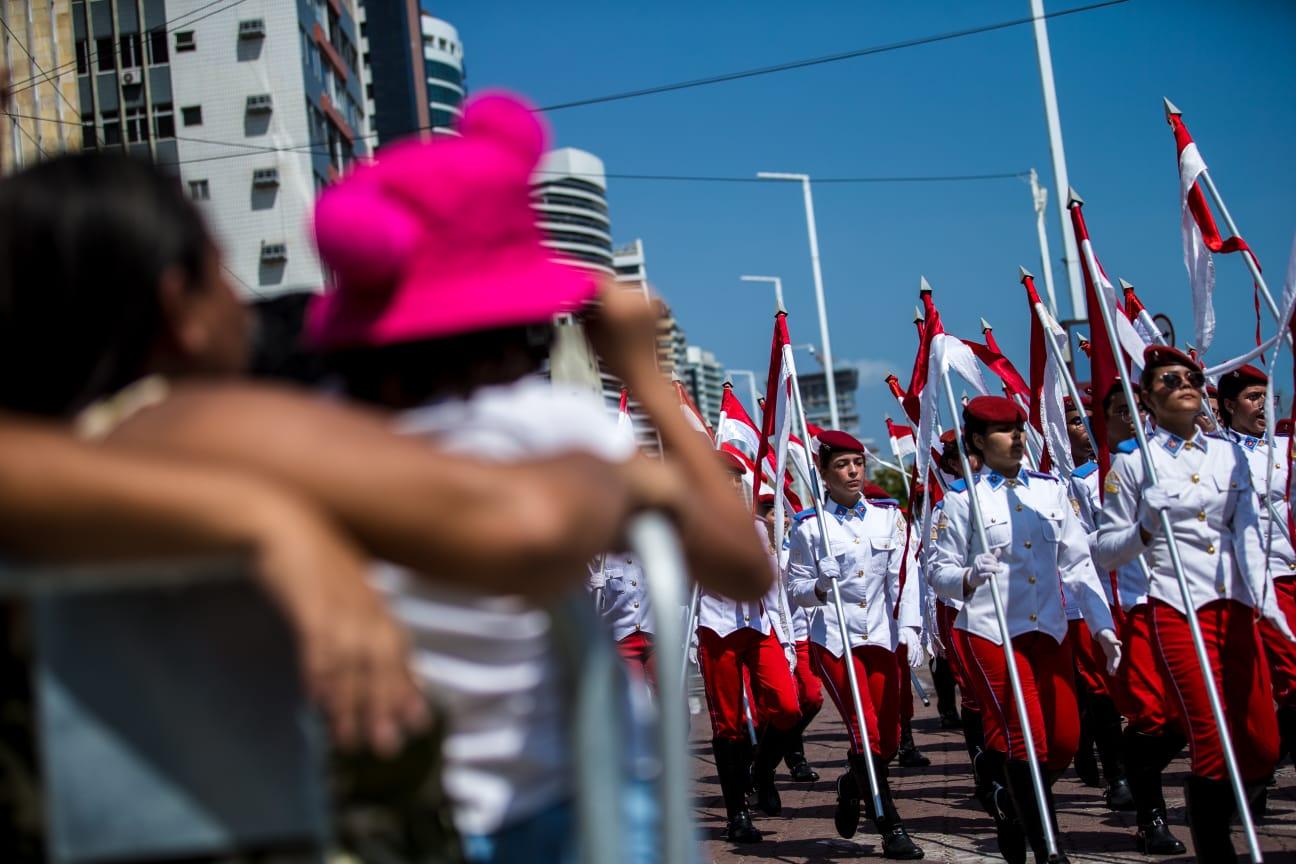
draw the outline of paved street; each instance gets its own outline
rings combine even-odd
[[[879,854],[868,822],[862,822],[860,832],[851,842],[838,838],[831,823],[834,800],[833,785],[844,761],[844,738],[841,725],[832,704],[828,703],[806,735],[807,755],[822,777],[815,785],[791,784],[781,771],[779,784],[784,808],[781,818],[759,817],[756,825],[767,833],[764,843],[738,847],[723,841],[724,813],[709,745],[710,731],[705,707],[692,717],[693,749],[699,797],[697,817],[712,862],[778,861],[796,863],[850,860]],[[914,725],[920,748],[934,763],[927,769],[892,769],[892,780],[901,813],[916,842],[925,850],[927,862],[975,862],[998,859],[990,821],[971,798],[966,752],[959,731],[940,731],[934,706],[925,709],[919,702]],[[1070,772],[1055,786],[1063,844],[1073,862],[1191,862],[1191,856],[1157,859],[1142,856],[1133,850],[1133,814],[1109,812],[1102,803],[1101,790],[1085,787]],[[1268,815],[1258,827],[1266,862],[1296,862],[1296,775],[1289,762],[1279,771],[1277,787],[1270,790]],[[1188,764],[1184,758],[1172,764],[1165,782],[1171,822],[1181,840],[1190,843],[1183,815],[1182,781]],[[1245,849],[1240,829],[1233,835],[1239,852]]]

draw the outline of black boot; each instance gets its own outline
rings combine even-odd
[[[1010,760],[1005,765],[1005,773],[1008,779],[1008,786],[1022,831],[1034,854],[1037,864],[1043,864],[1050,861],[1045,838],[1045,819],[1049,819],[1055,839],[1059,837],[1053,813],[1049,784],[1046,778],[1046,801],[1048,812],[1041,813],[1031,776],[1030,763],[1020,760]],[[1058,857],[1054,861],[1066,861],[1059,842]]]
[[[937,698],[937,707],[942,730],[962,728],[956,703],[956,695],[955,680],[947,659],[939,656],[933,658],[929,665]]]
[[[752,780],[756,795],[755,805],[768,816],[779,816],[782,810],[780,796],[775,784],[775,770],[784,753],[784,741],[786,733],[782,733],[771,725],[767,725],[756,752],[752,770]]]
[[[1016,815],[1004,772],[1005,755],[996,751],[980,750],[974,762],[974,773],[977,786],[977,798],[994,821],[998,847],[1001,855],[1008,864],[1025,864],[1027,856],[1026,840]]]
[[[804,712],[798,724],[784,736],[784,761],[794,782],[810,783],[820,780],[818,773],[809,764],[804,753],[803,733],[818,712],[817,710],[810,712]]]
[[[861,798],[867,794],[868,784],[865,757],[859,754],[847,753],[848,769],[837,779],[837,798],[834,814],[834,825],[840,837],[848,840],[857,832],[860,816]]]
[[[1296,706],[1285,706],[1278,709],[1277,714],[1280,736],[1280,760],[1290,757],[1296,765]]]
[[[899,748],[897,752],[898,758],[898,764],[902,767],[927,767],[931,764],[930,759],[921,753],[916,746],[913,737],[910,721],[902,718],[900,722],[901,732]]]
[[[1106,786],[1104,795],[1108,808],[1114,811],[1132,811],[1135,807],[1133,797],[1128,784],[1123,756],[1123,741],[1120,715],[1112,699],[1108,695],[1095,694],[1090,697],[1090,712],[1094,738]]]
[[[746,792],[750,781],[751,754],[750,743],[744,739],[739,741],[716,738],[712,742],[727,817],[726,838],[733,843],[757,843],[762,837],[761,832],[754,827],[746,803]]]
[[[889,767],[886,760],[875,756],[873,762],[881,804],[881,813],[872,815],[875,826],[882,840],[883,856],[888,859],[899,860],[915,860],[924,858],[924,852],[913,843],[904,827],[894,803],[889,784]],[[862,784],[862,788],[867,789],[867,777],[858,777],[857,780]],[[864,796],[872,798],[866,791]]]
[[[1090,710],[1091,697],[1089,691],[1077,679],[1076,686],[1076,694],[1079,711],[1080,730],[1078,747],[1074,759],[1074,765],[1077,776],[1085,785],[1102,788],[1102,784],[1095,752],[1094,725]]]
[[[1166,807],[1162,786],[1162,772],[1183,746],[1182,738],[1170,734],[1152,735],[1136,732],[1131,729],[1124,734],[1128,783],[1135,804],[1137,827],[1135,838],[1138,851],[1147,855],[1175,855],[1184,853],[1186,847],[1171,833],[1166,820]]]
[[[1197,860],[1211,864],[1237,861],[1237,855],[1230,838],[1230,822],[1235,806],[1234,796],[1228,782],[1190,776],[1185,785],[1185,794],[1188,822]]]

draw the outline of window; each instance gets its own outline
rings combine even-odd
[[[154,131],[155,139],[167,139],[175,137],[175,121],[172,103],[160,103],[153,106],[154,122]]]
[[[428,98],[430,102],[458,107],[463,102],[463,96],[459,91],[438,84],[430,83],[427,86]]]
[[[119,41],[121,60],[121,65],[123,69],[141,66],[143,60],[140,37],[138,33],[121,36]]]
[[[282,261],[286,261],[287,257],[287,249],[285,243],[270,243],[263,241],[261,248],[261,260],[269,262]]]
[[[279,176],[277,167],[254,169],[253,174],[253,186],[277,186],[279,183]]]
[[[239,21],[239,39],[255,39],[264,37],[266,34],[264,19],[247,19]]]
[[[93,117],[82,117],[82,124],[83,138],[82,145],[82,149],[87,150],[92,150],[97,149],[98,145],[97,133],[94,122]]]
[[[148,143],[150,133],[147,115],[143,106],[136,106],[126,108],[126,132],[127,140],[131,143]]]
[[[110,147],[119,146],[122,142],[120,123],[115,114],[112,119],[104,119],[102,126],[103,136],[102,140],[105,147]]]
[[[272,95],[268,93],[261,94],[249,95],[246,100],[246,110],[252,112],[267,112],[272,110]]]
[[[115,51],[114,40],[111,38],[100,38],[96,40],[96,47],[95,51],[98,62],[98,68],[100,72],[105,72],[112,71],[116,68],[115,63]]]
[[[167,36],[165,30],[156,30],[149,33],[150,63],[155,64],[160,64],[167,63],[169,59]]]
[[[192,200],[210,200],[209,187],[208,180],[199,180],[189,181],[189,185],[190,195]]]
[[[187,52],[196,50],[195,36],[193,31],[183,31],[175,33],[175,49],[177,53],[182,52]]]
[[[89,47],[89,43],[87,39],[80,39],[76,41],[76,62],[78,75],[88,74],[90,69]]]
[[[181,108],[182,116],[182,122],[185,127],[202,125],[203,121],[202,110],[201,106],[187,106]]]

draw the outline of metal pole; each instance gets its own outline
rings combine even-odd
[[[773,284],[775,291],[777,306],[780,309],[785,309],[784,298],[781,281],[781,277],[758,275],[743,275],[739,277],[741,281],[768,283]]]
[[[844,607],[841,599],[838,581],[835,577],[832,581],[832,599],[843,643],[843,655],[851,697],[859,728],[861,742],[864,748],[865,762],[874,814],[882,814],[882,805],[876,771],[873,761],[863,705],[855,668]],[[822,493],[815,474],[811,472],[810,482],[811,494],[822,547],[820,551],[824,557],[832,555],[828,539],[827,520],[823,511]],[[786,357],[791,375],[794,408],[804,441],[810,440],[793,361],[789,350]]]
[[[748,379],[751,402],[751,413],[755,416],[759,411],[759,396],[756,384],[756,375],[752,370],[736,369],[727,369],[726,374],[731,377],[736,376],[744,376]]]
[[[1070,230],[1065,192],[1069,187],[1065,154],[1059,116],[1043,0],[1031,0],[1034,31],[1054,176],[1060,224],[1064,245],[1064,261],[1070,289],[1073,319],[1085,320],[1085,307],[1079,257],[1075,240]]]
[[[1054,318],[1058,317],[1057,304],[1051,265],[1051,257],[1045,224],[1045,216],[1047,208],[1048,189],[1039,185],[1037,171],[1032,167],[1029,177],[1036,220],[1037,235],[1040,248],[1041,264],[1050,311]]]
[[[1022,736],[1026,746],[1032,783],[1044,831],[1045,843],[1050,860],[1058,858],[1058,849],[1042,773],[1035,748],[1030,718],[1027,711],[1003,602],[996,579],[991,578],[988,582],[1001,637],[1012,694],[1022,728]],[[983,550],[988,553],[990,549],[974,480],[963,439],[963,430],[960,406],[955,396],[947,368],[942,368],[940,374],[947,398],[962,470],[977,538]]]
[[[804,174],[786,174],[766,172],[760,172],[757,176],[764,179],[797,180],[802,184],[813,275],[825,372],[831,424],[834,429],[838,429],[840,424],[835,383],[835,370],[830,343],[828,323],[818,244],[816,223],[812,197],[810,177]]]
[[[1062,373],[1063,380],[1069,395],[1080,414],[1086,434],[1096,456],[1098,452],[1098,445],[1088,418],[1083,410],[1083,402],[1077,385],[1066,362],[1061,349],[1054,338],[1050,322],[1041,304],[1033,304],[1033,311],[1044,332],[1046,349],[1052,357]],[[1020,280],[1024,283],[1028,279],[1035,279],[1024,267],[1019,267]],[[1136,410],[1136,406],[1131,405],[1131,411]]]
[[[1202,674],[1212,713],[1220,738],[1240,817],[1251,853],[1251,860],[1257,864],[1263,860],[1245,788],[1232,744],[1232,739],[1216,686],[1180,555],[1169,514],[1161,510],[1160,517],[1161,529],[1167,543],[1169,555],[1181,596],[1197,660]],[[1102,320],[1120,372],[1119,380],[1131,410],[1137,406],[1110,309],[1103,299],[1099,304]],[[1154,486],[1158,483],[1156,469],[1151,457],[1145,431],[1141,422],[1134,422],[1134,427],[1147,485]],[[1090,246],[1084,249],[1084,264],[1091,278],[1099,271]],[[1072,189],[1069,195],[1069,206],[1080,206],[1078,197]]]

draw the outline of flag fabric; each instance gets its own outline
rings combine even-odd
[[[783,524],[786,496],[790,491],[784,478],[787,470],[788,449],[791,434],[794,409],[792,389],[795,385],[795,370],[785,312],[779,311],[775,317],[767,379],[766,398],[756,462],[763,470],[767,455],[774,455],[772,478],[777,478],[771,485],[784,490],[785,494],[776,497],[774,517],[776,526]]]
[[[1179,113],[1167,112],[1167,119],[1174,134],[1180,178],[1181,218],[1185,266],[1188,272],[1192,290],[1194,317],[1194,339],[1199,348],[1204,354],[1213,342],[1216,326],[1213,299],[1215,271],[1212,253],[1226,254],[1236,252],[1250,256],[1258,271],[1261,265],[1243,238],[1235,236],[1226,239],[1222,237],[1198,181],[1208,168]],[[1259,326],[1258,284],[1255,288],[1257,311],[1257,342]]]
[[[1145,343],[1150,344],[1155,344],[1161,341],[1159,332],[1146,308],[1136,294],[1132,285],[1124,282],[1123,289],[1124,310],[1128,318]]]
[[[1061,355],[1061,342],[1066,338],[1065,332],[1049,313],[1038,294],[1033,277],[1028,274],[1022,278],[1031,312],[1030,361],[1030,388],[1037,396],[1030,404],[1030,422],[1043,436],[1047,449],[1048,462],[1068,477],[1075,469],[1066,425],[1063,376],[1067,372],[1060,368],[1056,358]],[[1045,339],[1053,339],[1059,351],[1049,351]],[[1049,470],[1042,465],[1040,470]]]
[[[734,393],[731,384],[725,383],[722,397],[720,418],[716,428],[716,440],[722,444],[730,444],[743,452],[749,461],[755,460],[759,446],[760,432]]]
[[[709,438],[714,441],[715,435],[714,431],[707,422],[681,382],[676,378],[674,384],[681,411],[690,425]]]
[[[903,460],[905,456],[911,455],[916,456],[917,452],[913,429],[907,425],[899,425],[892,422],[887,416],[885,419],[892,452],[898,460]]]
[[[635,435],[633,425],[633,421],[628,408],[628,388],[621,387],[617,424],[617,435],[623,440],[635,445]]]
[[[941,378],[951,372],[957,372],[978,394],[989,395],[974,352],[963,341],[945,333],[930,291],[922,291],[921,296],[925,312],[924,338],[919,350],[919,357],[924,365],[916,370],[908,395],[918,399],[916,455],[918,476],[926,476],[931,461],[932,443],[937,439],[941,400],[945,394]]]
[[[983,364],[990,368],[1003,383],[1008,393],[1009,398],[1019,397],[1028,404],[1032,397],[1032,391],[1015,367],[999,350],[997,344],[992,346],[988,343],[992,341],[991,331],[986,330],[987,343],[983,344],[968,340],[961,340]]]

